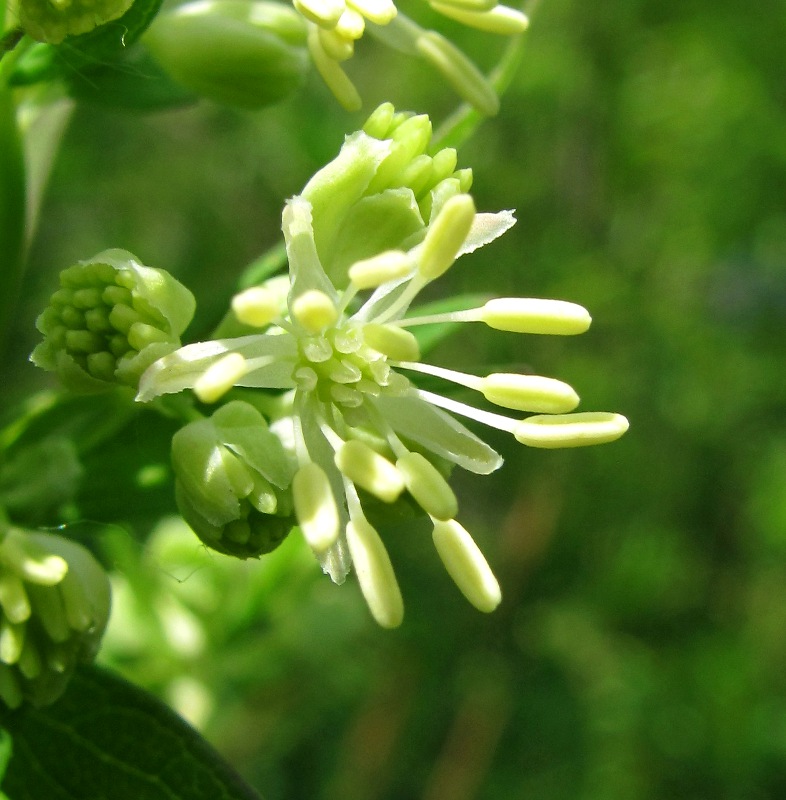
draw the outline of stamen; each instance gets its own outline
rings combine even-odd
[[[403,599],[386,549],[376,530],[368,522],[364,516],[354,516],[347,525],[346,534],[352,560],[361,590],[371,613],[379,625],[386,628],[394,628],[399,626],[403,620]]]
[[[501,591],[499,585],[484,556],[466,529],[455,520],[434,522],[433,540],[438,553],[447,571],[465,597],[480,611],[490,614],[501,602]]]
[[[248,372],[248,366],[245,358],[240,353],[232,352],[227,354],[211,365],[195,382],[193,388],[194,392],[203,403],[212,403],[218,400],[234,386],[236,382]]]
[[[419,453],[410,452],[398,458],[396,465],[404,480],[407,489],[423,510],[435,518],[441,520],[450,520],[458,513],[458,503],[455,494],[445,479],[431,462]]]
[[[521,421],[506,417],[502,415],[478,409],[468,405],[422,389],[412,389],[420,398],[436,406],[495,428],[512,434]]]
[[[334,324],[338,317],[338,312],[330,297],[322,291],[313,289],[307,291],[295,298],[292,304],[292,316],[309,332],[315,334]]]
[[[323,552],[333,545],[339,535],[339,517],[337,505],[328,477],[322,468],[314,462],[308,462],[301,467],[295,475],[292,484],[293,500],[298,523],[309,545],[317,552]]]
[[[405,488],[402,476],[392,463],[363,442],[354,439],[343,443],[335,452],[335,463],[340,472],[353,482],[384,502],[391,503],[397,499]]]
[[[231,303],[232,308],[239,322],[255,327],[263,328],[270,324],[281,312],[279,298],[275,293],[264,287],[253,287],[233,296]]]
[[[467,194],[459,194],[449,199],[440,210],[436,218],[429,227],[419,253],[418,264],[418,272],[428,281],[433,281],[444,273],[454,262],[469,232],[476,213],[473,198]]]
[[[405,277],[413,270],[413,263],[408,253],[398,250],[391,250],[379,254],[370,258],[356,262],[348,270],[349,277],[353,284],[360,290],[374,289],[385,283]]]
[[[586,446],[610,442],[620,438],[627,430],[629,426],[628,420],[620,414],[601,412],[584,412],[572,414],[537,416],[532,416],[517,423],[512,431],[516,439],[523,444],[534,447],[547,448],[556,448]]]
[[[364,340],[368,346],[390,358],[403,361],[417,361],[420,357],[419,345],[413,334],[399,327],[372,323],[367,323],[362,329]]]

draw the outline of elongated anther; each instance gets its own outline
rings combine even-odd
[[[479,311],[478,319],[494,329],[521,333],[571,335],[583,333],[590,327],[591,317],[585,308],[577,304],[565,301],[533,298],[499,298],[488,301]]]
[[[387,552],[376,530],[363,517],[356,517],[348,523],[346,531],[347,541],[355,570],[363,595],[374,618],[380,626],[387,628],[396,628],[402,623],[404,610],[402,596]]]
[[[443,274],[454,262],[469,232],[476,213],[473,198],[467,194],[458,194],[448,200],[440,210],[435,220],[428,228],[419,256],[418,270],[425,279],[431,281]]]
[[[423,510],[433,517],[440,520],[448,520],[454,518],[458,511],[458,503],[455,494],[445,479],[432,463],[419,453],[409,452],[397,460],[396,465],[404,480],[407,489]]]
[[[335,543],[339,532],[339,517],[336,503],[328,477],[322,468],[314,462],[309,462],[300,468],[294,477],[292,485],[293,499],[296,518],[307,542],[316,552],[323,552]]]
[[[506,408],[550,414],[571,412],[579,403],[579,397],[570,385],[558,380],[541,376],[500,373],[493,373],[481,380],[480,387],[483,394],[490,402]]]
[[[349,268],[348,273],[350,279],[357,289],[362,290],[375,288],[389,281],[405,277],[410,273],[413,267],[412,260],[408,254],[399,250],[390,250],[364,260],[356,262]]]
[[[210,366],[205,371],[195,382],[193,388],[194,392],[203,403],[212,403],[218,400],[235,385],[238,380],[246,374],[247,366],[245,358],[240,353],[228,353]]]
[[[342,444],[335,453],[335,463],[339,470],[350,480],[384,502],[391,503],[399,497],[405,488],[403,477],[392,463],[363,442],[356,440],[350,440]]]
[[[498,583],[485,558],[469,533],[455,520],[434,522],[433,540],[438,553],[447,571],[462,593],[478,610],[488,613],[494,610],[501,602],[501,591]]]
[[[241,323],[260,328],[266,327],[280,314],[279,299],[275,293],[265,287],[252,287],[235,295],[232,299],[232,308],[236,316]]]
[[[365,343],[373,349],[396,361],[418,361],[420,357],[419,345],[414,335],[409,330],[392,325],[370,323],[363,326],[362,330]]]
[[[513,430],[514,437],[523,444],[534,447],[547,448],[558,448],[586,446],[611,442],[621,437],[627,430],[629,426],[628,420],[620,414],[601,412],[585,412],[560,415],[540,415],[527,418],[516,424]]]

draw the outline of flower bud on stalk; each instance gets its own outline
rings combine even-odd
[[[282,100],[300,87],[308,69],[305,23],[294,9],[279,3],[262,0],[196,0],[160,14],[145,35],[144,41],[160,64],[178,82],[191,91],[219,103],[249,109],[257,109]]]
[[[110,594],[108,579],[101,566],[83,546],[59,536],[11,528],[7,529],[0,545],[0,697],[10,708],[17,708],[26,698],[38,707],[54,702],[63,691],[76,664],[94,657],[109,616]]]
[[[176,481],[176,500],[182,515],[203,543],[214,550],[241,558],[257,557],[273,550],[281,543],[294,525],[288,489],[294,471],[279,439],[269,431],[262,415],[248,403],[233,401],[221,407],[209,418],[190,423],[175,434],[172,441],[172,458]]]
[[[56,372],[68,389],[80,392],[102,391],[118,384],[136,387],[140,376],[151,363],[180,347],[179,337],[190,322],[195,310],[195,300],[189,291],[167,272],[140,264],[132,254],[122,250],[107,250],[60,273],[60,289],[51,296],[49,306],[37,319],[36,326],[46,339],[35,348],[30,358],[38,367]]]

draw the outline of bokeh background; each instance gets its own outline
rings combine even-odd
[[[488,618],[467,605],[440,566],[425,525],[394,525],[384,532],[406,599],[406,623],[394,633],[374,627],[354,581],[333,587],[295,536],[261,562],[241,563],[205,552],[175,520],[167,482],[166,422],[137,417],[111,453],[94,450],[75,532],[99,538],[106,560],[117,568],[115,618],[102,659],[179,707],[268,800],[483,800],[517,798],[532,800],[760,800],[786,797],[786,56],[786,12],[778,0],[748,6],[729,0],[542,0],[535,11],[519,69],[496,118],[482,125],[460,151],[460,165],[473,167],[480,209],[516,208],[519,224],[497,243],[463,260],[437,285],[442,294],[465,292],[564,298],[587,305],[595,320],[589,334],[556,340],[471,329],[440,343],[432,360],[469,371],[512,365],[568,380],[582,395],[582,409],[620,411],[631,419],[631,432],[612,446],[561,452],[527,450],[500,433],[488,435],[506,462],[492,478],[455,475],[463,522],[481,545],[502,584],[504,603]],[[209,104],[143,116],[90,106],[79,107],[52,174],[13,343],[11,399],[49,381],[24,361],[35,340],[33,322],[60,268],[111,246],[128,248],[148,264],[169,268],[197,294],[200,311],[190,337],[205,336],[221,316],[243,267],[280,238],[280,208],[381,100],[429,113],[438,125],[457,102],[434,75],[369,40],[350,67],[367,102],[363,115],[344,114],[315,78],[291,101],[258,113],[241,113]],[[487,68],[500,56],[503,42],[441,25]]]

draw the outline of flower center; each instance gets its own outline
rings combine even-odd
[[[381,395],[401,395],[409,389],[409,381],[391,368],[385,355],[369,346],[364,335],[364,326],[343,322],[316,335],[303,337],[298,342],[299,357],[292,372],[299,391],[315,392],[320,401],[354,409],[362,405],[365,397],[377,397]]]

